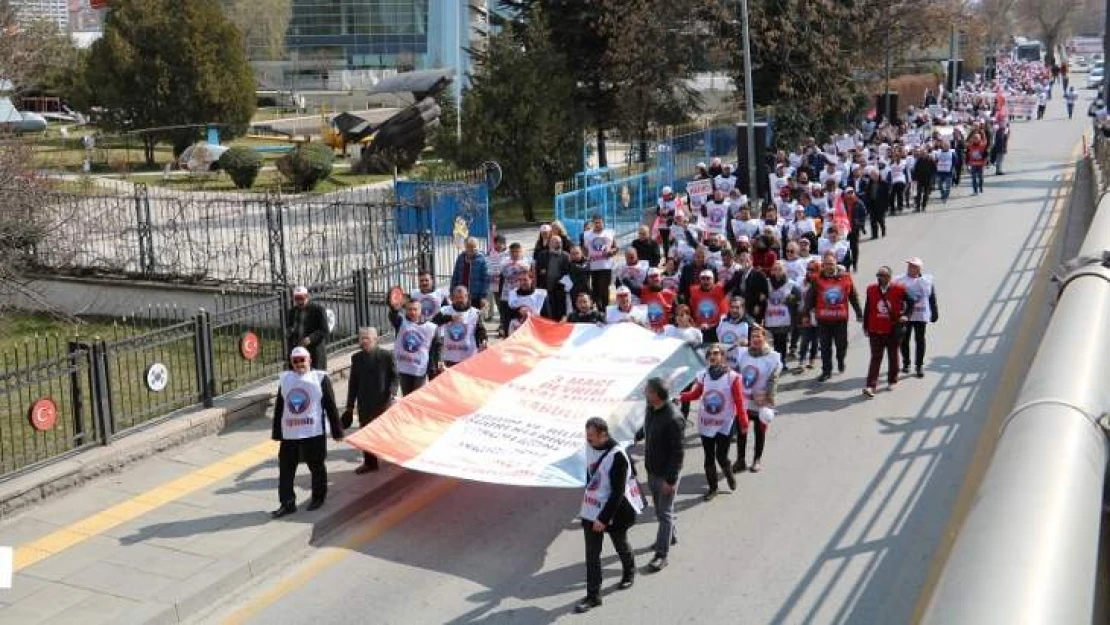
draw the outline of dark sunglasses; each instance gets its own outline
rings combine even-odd
[[[292,361],[293,364],[299,364],[308,362],[308,359],[303,357],[298,357],[300,358],[293,358]]]

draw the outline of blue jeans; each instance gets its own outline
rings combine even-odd
[[[663,488],[666,483],[663,477],[649,474],[648,479],[648,484],[652,497],[658,524],[656,541],[654,549],[655,555],[663,558],[667,557],[672,541],[676,535],[674,502],[679,482],[675,482],[675,490],[668,494],[663,493]]]
[[[942,200],[946,202],[949,197],[952,184],[952,172],[937,172],[937,184]]]
[[[970,166],[969,168],[973,190],[974,193],[983,193],[983,166]]]

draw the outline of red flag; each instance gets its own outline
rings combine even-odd
[[[837,197],[834,207],[834,212],[833,223],[837,230],[842,234],[847,234],[851,229],[851,223],[843,203],[843,195],[841,192]]]

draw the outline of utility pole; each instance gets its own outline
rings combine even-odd
[[[884,55],[885,59],[884,68],[884,87],[883,110],[883,118],[889,123],[891,122],[892,110],[891,112],[890,91],[891,57],[890,38],[890,29],[886,29],[884,40]]]
[[[1106,60],[1110,58],[1110,0],[1106,0],[1104,20],[1103,41],[1103,49],[1104,68]],[[1105,68],[1102,88],[1103,102],[1110,102],[1110,81],[1105,78]]]
[[[958,32],[954,23],[951,28],[950,41],[949,86],[950,93],[954,94],[958,85]]]
[[[461,145],[462,135],[462,84],[463,80],[462,61],[462,52],[463,12],[463,6],[468,4],[469,0],[458,0],[454,1],[456,13],[456,22],[455,26],[456,42],[455,56],[456,126],[457,140]]]
[[[758,193],[755,139],[755,118],[750,42],[748,0],[740,0],[741,8],[745,88],[747,139],[747,164],[749,187],[749,205],[758,206]]]

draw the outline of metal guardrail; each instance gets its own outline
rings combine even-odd
[[[1097,584],[1105,480],[1110,451],[1104,422],[1110,404],[1110,272],[1110,197],[1104,195],[1076,260],[1061,279],[1059,299],[1013,409],[1004,420],[995,451],[924,615],[923,623],[943,625],[967,625],[1032,623],[1049,625],[1091,623],[1096,609]]]

